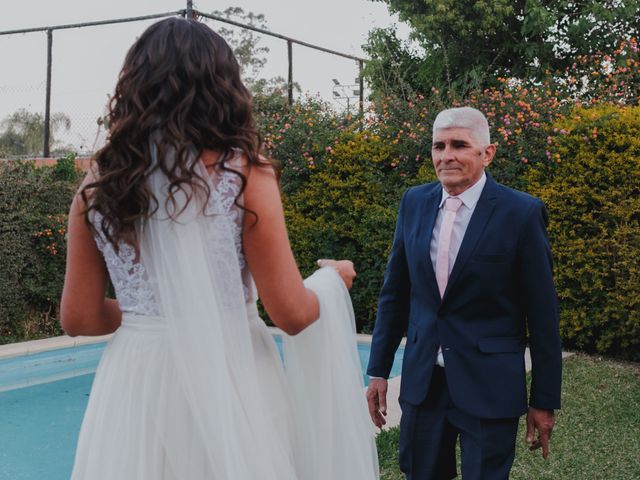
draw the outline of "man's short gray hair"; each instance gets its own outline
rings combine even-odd
[[[441,111],[437,116],[433,125],[433,132],[435,136],[436,130],[452,128],[463,128],[471,130],[471,135],[484,146],[490,145],[490,134],[488,122],[484,114],[475,108],[467,107],[460,107],[458,108],[453,108]]]

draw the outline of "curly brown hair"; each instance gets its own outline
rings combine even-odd
[[[184,186],[202,187],[208,199],[210,193],[207,181],[196,170],[196,160],[206,150],[221,152],[215,167],[233,171],[241,177],[241,195],[246,185],[246,176],[226,166],[236,148],[242,151],[249,166],[268,163],[259,156],[261,140],[253,119],[251,95],[241,80],[239,65],[229,45],[206,25],[197,21],[178,18],[168,18],[152,25],[140,36],[127,53],[109,108],[109,137],[107,143],[94,157],[98,172],[95,182],[86,185],[81,192],[86,205],[85,218],[94,232],[98,230],[89,220],[92,209],[103,215],[99,228],[117,250],[119,241],[136,244],[135,225],[152,215],[158,208],[157,201],[146,185],[146,180],[153,169],[160,168],[170,181],[169,200],[173,201],[173,191],[192,191]],[[154,143],[157,150],[158,165],[152,165],[151,149]],[[165,162],[166,152],[175,152],[175,160]]]

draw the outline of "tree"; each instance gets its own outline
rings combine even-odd
[[[621,40],[637,36],[640,31],[640,0],[377,0],[383,2],[412,28],[412,37],[424,50],[424,57],[414,59],[417,80],[411,80],[423,93],[434,86],[454,88],[464,93],[465,88],[488,86],[497,75],[521,78],[541,78],[548,71],[560,71],[571,65],[575,56],[613,51]],[[394,31],[377,31],[370,33],[368,52],[377,63],[389,55],[389,51],[380,50],[380,45],[399,43]],[[407,45],[400,45],[397,55],[400,65],[406,67]],[[381,74],[369,68],[369,76]],[[381,81],[371,78],[374,85]]]
[[[223,37],[230,45],[241,67],[244,78],[247,83],[251,83],[255,82],[260,71],[267,62],[266,56],[270,50],[268,47],[260,45],[260,39],[254,31],[240,27],[234,28],[226,26],[228,24],[221,24],[217,28],[217,33]],[[223,11],[213,11],[214,15],[265,30],[268,30],[266,20],[264,14],[255,14],[252,12],[245,12],[241,7],[229,7]]]
[[[281,75],[267,79],[260,77],[261,71],[267,62],[267,56],[270,51],[268,47],[260,45],[260,36],[253,31],[242,27],[232,28],[222,24],[215,29],[230,45],[241,67],[244,81],[247,86],[255,96],[271,99],[286,96],[287,88],[287,82]],[[265,30],[269,30],[265,16],[251,12],[245,12],[241,7],[229,7],[223,11],[214,11],[213,15]],[[294,82],[294,89],[299,92],[300,88],[298,84]]]
[[[4,118],[0,123],[0,157],[13,156],[36,156],[42,154],[44,137],[44,118],[42,114],[38,113],[30,112],[24,109],[20,109]],[[62,129],[68,131],[71,125],[71,120],[65,113],[55,113],[51,115],[50,124],[50,145],[56,145],[55,135]]]
[[[369,33],[368,43],[362,47],[371,60],[365,63],[363,74],[369,81],[371,91],[384,94],[391,92],[399,93],[402,97],[407,98],[411,94],[422,89],[422,85],[426,85],[428,80],[423,77],[424,70],[421,66],[421,58],[418,52],[413,51],[405,42],[398,38],[395,26],[383,29],[375,29]]]

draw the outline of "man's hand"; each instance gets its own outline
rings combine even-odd
[[[384,418],[387,414],[386,395],[387,393],[388,383],[387,379],[379,378],[371,378],[366,394],[369,412],[373,423],[379,428],[386,424],[386,419]]]
[[[553,428],[555,424],[554,414],[552,410],[546,410],[529,407],[527,415],[527,423],[526,442],[531,450],[542,448],[542,454],[545,461],[549,452],[549,444]],[[535,436],[537,430],[538,434],[537,439]]]

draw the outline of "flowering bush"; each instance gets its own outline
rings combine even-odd
[[[56,317],[59,300],[61,296],[65,270],[66,250],[67,214],[48,214],[41,220],[35,220],[36,230],[33,236],[33,250],[36,260],[29,270],[29,274],[25,277],[25,285],[29,293],[29,299],[31,306],[46,312]]]
[[[640,107],[620,107],[606,105],[593,108],[576,108],[568,118],[556,125],[567,132],[552,149],[560,162],[554,165],[541,163],[528,173],[529,191],[544,200],[549,212],[549,234],[556,263],[555,274],[561,309],[561,331],[565,346],[594,352],[612,354],[640,361]]]
[[[429,161],[432,124],[437,113],[446,107],[471,106],[484,112],[490,124],[493,142],[498,146],[496,158],[489,170],[498,181],[517,188],[526,189],[525,173],[530,165],[538,162],[557,163],[557,154],[552,154],[556,141],[565,134],[566,130],[556,127],[568,114],[576,104],[587,105],[606,103],[625,105],[637,105],[640,92],[640,59],[637,41],[633,39],[619,43],[619,47],[609,54],[599,53],[577,57],[574,65],[563,72],[549,73],[543,82],[535,82],[525,79],[497,78],[497,86],[474,92],[463,98],[458,98],[455,92],[442,92],[433,87],[430,96],[416,95],[409,99],[385,97],[374,105],[362,128],[374,131],[394,148],[393,166],[408,177],[414,176],[424,161]]]
[[[485,113],[491,126],[492,139],[498,146],[498,154],[489,170],[498,181],[540,195],[550,206],[552,224],[550,230],[558,263],[558,282],[562,305],[562,329],[567,346],[628,356],[630,346],[628,322],[622,313],[638,295],[625,287],[622,297],[613,295],[621,306],[616,310],[601,298],[585,290],[590,277],[574,263],[597,250],[602,258],[589,266],[589,275],[610,273],[610,249],[601,250],[602,244],[579,228],[590,220],[555,206],[554,180],[573,175],[583,189],[592,174],[575,175],[574,162],[585,162],[587,157],[604,165],[609,157],[605,150],[584,150],[590,145],[617,136],[607,119],[622,105],[638,103],[638,49],[635,40],[630,40],[609,55],[599,53],[577,58],[574,66],[537,83],[514,79],[499,78],[496,87],[474,92],[462,100],[449,92],[432,91],[430,96],[416,96],[409,100],[386,97],[373,104],[362,118],[351,118],[333,113],[325,106],[310,102],[271,120],[266,143],[274,157],[284,161],[283,190],[294,250],[304,270],[311,271],[315,258],[322,256],[353,258],[361,272],[352,292],[359,326],[368,331],[374,318],[377,292],[383,274],[399,197],[405,187],[435,179],[430,159],[431,128],[436,113],[449,106],[474,106]],[[575,105],[590,105],[594,103],[619,105],[614,108],[577,127]],[[596,176],[603,182],[598,188],[606,189],[612,184],[603,176]],[[600,310],[586,298],[599,298]],[[626,239],[631,234],[627,224]],[[623,147],[610,145],[616,151]],[[532,166],[537,174],[529,174]]]
[[[620,105],[637,105],[640,92],[640,49],[636,38],[620,41],[619,46],[612,52],[596,52],[590,55],[583,55],[576,58],[574,63],[563,72],[558,72],[555,76],[555,84],[559,97],[570,98],[584,106],[605,103],[610,103]]]
[[[350,115],[337,114],[327,103],[315,98],[306,98],[290,107],[285,104],[272,104],[257,114],[257,121],[263,136],[263,147],[266,154],[281,163],[282,169],[281,187],[286,194],[298,191],[309,179],[313,171],[322,166],[326,156],[336,144],[341,133],[349,128],[354,122],[354,118]]]
[[[66,215],[50,212],[66,212],[79,182],[79,173],[68,167],[73,164],[73,158],[60,161],[55,167],[36,168],[33,162],[0,162],[0,272],[0,343],[61,333],[56,319],[64,275]]]
[[[490,124],[493,142],[498,146],[497,155],[490,169],[498,181],[516,188],[525,188],[523,174],[529,164],[551,161],[550,148],[559,132],[552,129],[554,123],[564,118],[565,113],[571,106],[555,97],[549,85],[527,86],[522,83],[499,78],[499,87],[488,89],[470,96],[464,104],[477,108],[485,113]]]
[[[391,147],[392,153],[389,159],[388,167],[397,171],[399,176],[410,183],[425,162],[430,164],[432,125],[436,114],[445,107],[440,98],[437,94],[431,97],[419,95],[408,101],[400,98],[387,97],[372,105],[369,114],[363,122],[363,128],[376,133],[382,141]]]
[[[285,196],[285,211],[293,249],[303,274],[308,274],[316,268],[316,260],[320,258],[349,258],[355,263],[358,274],[351,293],[358,327],[360,331],[370,331],[375,318],[378,294],[393,234],[397,207],[402,193],[392,186],[398,183],[388,177],[397,173],[385,167],[392,156],[392,149],[378,136],[361,132],[346,132],[339,138],[339,142],[301,190],[290,196]]]
[[[480,110],[486,115],[490,125],[493,141],[498,147],[498,153],[489,170],[498,181],[517,188],[525,188],[523,173],[531,163],[552,161],[551,149],[556,137],[564,133],[552,127],[554,123],[564,118],[573,105],[572,101],[558,99],[549,83],[537,86],[526,86],[521,82],[500,78],[499,86],[474,93],[464,99],[455,99],[435,89],[430,97],[418,95],[409,100],[388,97],[372,106],[368,116],[361,122],[361,129],[374,132],[393,148],[388,167],[397,170],[409,185],[425,163],[430,164],[432,128],[437,113],[446,107],[471,106]]]
[[[303,274],[312,272],[319,257],[351,258],[359,271],[352,293],[359,330],[371,330],[402,190],[409,186],[435,180],[430,158],[432,125],[437,113],[445,107],[470,105],[486,113],[499,152],[489,170],[498,181],[539,195],[549,206],[551,222],[549,230],[557,260],[558,291],[562,302],[562,333],[567,346],[634,357],[632,352],[639,347],[638,304],[638,190],[638,110],[624,106],[637,104],[640,85],[638,45],[634,39],[622,43],[614,52],[578,57],[571,67],[536,83],[521,79],[498,78],[496,86],[458,98],[455,93],[432,90],[428,96],[377,99],[362,116],[336,112],[318,98],[306,98],[290,106],[282,95],[256,96],[257,120],[266,154],[282,163],[282,192],[292,245]],[[56,167],[36,169],[30,164],[0,165],[0,341],[25,336],[25,318],[54,319],[63,278],[65,213],[79,179],[71,158],[60,161]],[[53,329],[45,321],[36,335]],[[576,108],[594,105],[608,104],[594,109]],[[613,199],[626,206],[624,210],[613,204]]]
[[[66,249],[66,233],[68,216],[65,214],[59,214],[55,215],[47,215],[46,220],[34,234],[37,250],[50,256],[59,258],[64,256]]]

